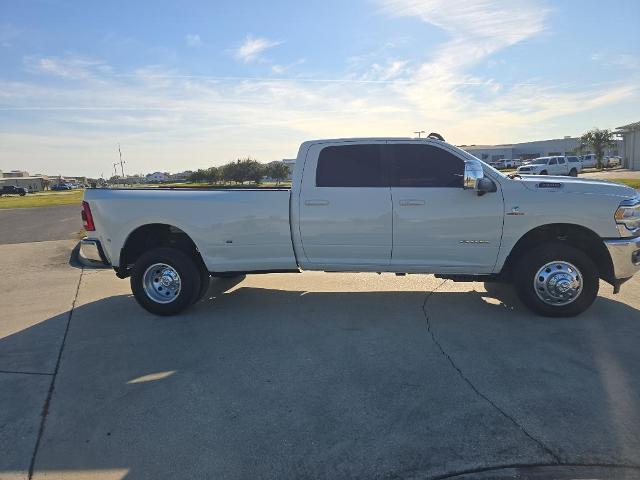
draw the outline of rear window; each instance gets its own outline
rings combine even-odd
[[[463,187],[464,161],[456,156],[441,148],[432,145],[410,144],[391,144],[392,156],[391,183],[392,187]]]
[[[383,173],[380,146],[376,144],[350,145],[330,146],[322,149],[319,155],[316,172],[316,187],[382,187],[387,186]]]

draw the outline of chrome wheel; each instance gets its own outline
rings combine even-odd
[[[156,263],[147,268],[143,276],[143,288],[147,296],[152,300],[157,303],[165,304],[170,303],[177,298],[181,290],[181,278],[177,271],[172,267],[163,263]]]
[[[534,280],[534,288],[538,297],[547,304],[555,306],[564,306],[573,302],[579,297],[582,292],[583,286],[583,280],[581,272],[571,263],[563,261],[556,261],[548,263],[538,270]]]

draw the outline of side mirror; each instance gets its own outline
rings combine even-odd
[[[463,184],[463,189],[472,189],[476,191],[478,195],[484,195],[485,193],[495,191],[496,187],[491,179],[485,177],[482,165],[479,161],[473,160],[467,160],[465,164]]]

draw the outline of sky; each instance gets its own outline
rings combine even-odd
[[[120,143],[126,173],[173,172],[219,165],[247,155],[264,162],[295,157],[300,143],[308,139],[362,136],[412,136],[416,130],[437,131],[454,144],[507,143],[579,135],[592,127],[613,128],[640,120],[640,2],[636,0],[413,0],[379,0],[161,1],[0,0],[0,170],[25,169],[32,174],[112,176]]]

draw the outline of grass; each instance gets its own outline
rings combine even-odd
[[[80,205],[84,191],[80,189],[68,191],[51,191],[41,192],[19,196],[14,195],[8,196],[4,195],[0,197],[0,209],[21,208],[43,207],[65,205]]]
[[[632,179],[626,178],[622,179],[618,178],[610,179],[610,181],[611,181],[624,184],[629,186],[637,190],[640,190],[640,179]]]

